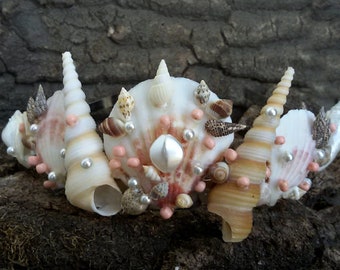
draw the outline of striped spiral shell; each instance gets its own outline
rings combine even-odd
[[[266,179],[266,167],[271,157],[272,148],[276,136],[275,131],[280,121],[280,117],[283,112],[283,106],[285,103],[293,77],[294,71],[292,68],[288,68],[281,80],[273,92],[271,97],[268,98],[267,103],[262,109],[260,114],[255,120],[252,127],[246,134],[243,142],[236,150],[238,159],[230,164],[230,175],[228,181],[222,185],[217,185],[211,190],[208,200],[208,210],[221,216],[223,220],[223,240],[229,242],[236,242],[241,241],[248,236],[252,227],[252,208],[256,206],[260,198],[260,184]],[[249,179],[249,184],[246,189],[239,186],[239,180],[245,178]]]
[[[66,195],[71,204],[86,210],[95,212],[101,215],[107,216],[115,214],[120,210],[121,206],[120,202],[121,198],[121,193],[118,187],[112,178],[107,159],[103,152],[102,142],[98,134],[95,132],[96,126],[95,122],[90,115],[90,108],[85,99],[85,95],[82,89],[70,52],[65,52],[62,57],[63,61],[63,77],[64,88],[63,90],[65,97],[66,120],[68,124],[65,131],[65,141],[66,145],[65,162],[68,173],[65,188]]]

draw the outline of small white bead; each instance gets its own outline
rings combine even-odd
[[[81,167],[85,169],[89,168],[91,167],[93,162],[92,161],[90,158],[86,158],[82,160],[81,163]]]

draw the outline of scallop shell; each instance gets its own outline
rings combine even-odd
[[[66,172],[64,164],[64,159],[61,151],[65,148],[64,137],[65,126],[66,126],[65,120],[64,99],[64,95],[62,91],[57,91],[47,101],[48,106],[44,111],[45,115],[38,123],[38,129],[36,135],[36,152],[43,164],[45,164],[46,168],[45,172],[49,174],[49,179],[57,182],[59,187],[63,186],[65,182]],[[41,116],[42,111],[39,110],[39,116]]]
[[[64,87],[63,91],[65,96],[66,120],[68,124],[65,131],[65,140],[66,146],[65,161],[65,165],[67,169],[67,178],[65,188],[66,196],[70,203],[80,208],[97,213],[104,216],[108,216],[116,214],[121,208],[121,193],[117,185],[111,176],[108,161],[103,152],[102,142],[98,134],[95,132],[96,126],[95,122],[90,115],[90,108],[85,99],[85,95],[81,88],[81,84],[76,73],[72,58],[69,52],[63,53],[63,79]]]
[[[128,91],[135,101],[135,107],[129,123],[134,126],[133,131],[122,137],[112,137],[104,134],[104,149],[109,158],[113,175],[127,184],[127,179],[133,177],[137,180],[143,194],[149,194],[160,179],[168,184],[168,193],[166,197],[151,201],[152,206],[161,207],[161,214],[165,212],[164,209],[174,209],[176,205],[176,196],[183,193],[188,194],[196,190],[201,190],[205,187],[201,183],[201,178],[209,166],[223,158],[223,153],[233,141],[233,134],[216,138],[211,137],[205,130],[205,122],[212,118],[202,110],[197,103],[195,92],[199,84],[191,80],[183,78],[174,78],[167,74],[161,89],[168,93],[163,95],[159,99],[154,96],[155,86],[159,84],[159,76],[167,69],[164,60],[162,60],[155,79],[142,82]],[[119,117],[119,109],[116,103],[108,117]],[[211,91],[209,101],[214,102],[220,99]],[[230,116],[221,120],[225,122],[231,122]],[[151,172],[146,174],[145,168]],[[201,188],[196,188],[197,184]]]
[[[305,179],[307,175],[309,163],[313,161],[315,150],[315,142],[312,137],[312,129],[315,118],[314,114],[306,110],[290,110],[286,115],[282,117],[280,124],[276,130],[277,136],[283,136],[285,139],[285,143],[281,145],[274,145],[270,162],[270,169],[271,173],[268,182],[261,185],[268,185],[268,188],[262,188],[266,192],[261,195],[261,200],[259,204],[265,203],[272,206],[281,198],[285,197],[298,199],[302,195],[296,196],[294,195],[298,187]],[[280,190],[280,181],[286,181],[287,187],[287,191]]]
[[[268,98],[267,103],[262,109],[260,114],[254,121],[253,126],[246,134],[243,143],[236,149],[237,155],[237,159],[229,165],[230,171],[229,180],[225,183],[214,187],[209,194],[208,201],[208,210],[221,216],[223,220],[222,225],[223,240],[227,242],[238,242],[246,238],[251,231],[252,225],[252,208],[256,206],[260,198],[261,184],[265,181],[267,168],[266,167],[271,158],[271,154],[276,135],[275,131],[280,121],[280,117],[283,112],[283,106],[285,103],[293,77],[294,71],[292,68],[288,68],[281,80],[273,92],[272,96]],[[250,183],[245,186],[240,184],[241,179],[243,183],[245,179]]]

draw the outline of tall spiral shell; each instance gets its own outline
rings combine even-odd
[[[149,98],[152,104],[153,105],[157,107],[162,107],[167,106],[173,94],[173,85],[172,80],[169,74],[166,64],[164,60],[162,60],[159,66],[155,77],[153,81],[150,89],[148,95],[149,93]]]
[[[270,161],[272,148],[275,140],[275,131],[280,121],[280,117],[283,112],[283,105],[285,104],[293,76],[294,72],[293,68],[288,68],[281,80],[273,92],[271,97],[268,98],[267,103],[262,109],[260,114],[255,120],[252,127],[246,134],[243,142],[237,149],[237,159],[230,164],[230,172],[229,181],[221,185],[217,185],[211,190],[208,200],[208,210],[221,216],[223,220],[222,232],[224,241],[229,242],[236,242],[241,241],[248,236],[252,227],[252,208],[256,206],[260,198],[260,184],[265,180],[267,165]],[[249,179],[249,185],[245,188],[239,184],[239,180],[245,178]]]
[[[85,95],[81,88],[81,84],[78,78],[73,61],[69,52],[65,52],[62,57],[63,61],[63,79],[64,87],[63,91],[65,96],[66,120],[68,124],[65,131],[65,141],[66,145],[65,162],[68,173],[65,188],[66,195],[71,204],[86,210],[95,212],[101,215],[107,216],[116,214],[120,209],[121,192],[112,178],[106,157],[103,152],[102,142],[98,134],[95,132],[96,126],[95,122],[90,115],[90,108],[85,99]]]

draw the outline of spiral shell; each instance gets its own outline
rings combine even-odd
[[[260,114],[255,120],[252,127],[246,134],[243,142],[236,150],[238,155],[236,160],[230,164],[230,176],[227,182],[221,185],[217,185],[211,190],[208,200],[208,210],[221,216],[223,220],[222,232],[224,241],[231,242],[236,242],[241,241],[248,236],[252,227],[252,208],[256,206],[260,198],[260,184],[266,179],[266,165],[270,162],[272,148],[276,135],[275,131],[280,121],[280,117],[283,112],[283,106],[285,103],[293,77],[294,71],[292,68],[288,68],[281,80],[273,92],[272,96],[268,98],[267,103],[262,109]],[[238,181],[245,178],[250,182],[246,189],[240,186]]]
[[[106,134],[113,137],[118,137],[123,136],[128,133],[126,131],[124,122],[117,118],[113,117],[108,117],[98,126],[98,130],[104,134]]]
[[[207,85],[205,81],[203,80],[201,80],[201,81],[197,88],[195,89],[194,94],[197,104],[204,107],[208,103],[210,95],[210,90]]]
[[[193,202],[191,196],[187,194],[182,193],[182,194],[177,195],[176,200],[176,206],[180,208],[190,208],[193,204]]]
[[[157,181],[157,182],[161,181],[161,178],[158,173],[154,166],[143,166],[144,171],[145,175],[145,177],[146,177],[153,181]]]
[[[118,102],[117,100],[119,110],[125,121],[128,121],[131,117],[131,113],[134,107],[135,103],[134,98],[129,94],[125,88],[122,88],[120,93],[118,97]]]
[[[164,60],[162,60],[159,66],[155,77],[153,81],[150,89],[148,93],[151,104],[157,107],[162,107],[167,106],[173,94],[173,87],[172,80],[169,74],[166,64]]]
[[[211,182],[212,181],[218,184],[222,184],[222,183],[226,182],[229,176],[229,169],[228,165],[224,162],[218,162],[214,164],[209,168],[209,174],[211,178]]]
[[[220,119],[225,118],[231,115],[232,113],[233,103],[231,100],[227,99],[221,99],[211,103],[208,108],[207,111],[214,119]]]
[[[316,142],[316,148],[325,148],[328,143],[329,139],[331,135],[330,124],[330,119],[327,118],[324,109],[324,107],[322,107],[319,112],[313,124],[313,131],[312,129],[313,138]]]
[[[63,77],[66,112],[66,120],[68,124],[65,131],[65,141],[66,145],[65,164],[68,173],[65,188],[66,195],[71,204],[86,210],[95,212],[101,215],[107,216],[115,214],[121,209],[121,193],[118,187],[112,178],[107,159],[103,153],[102,142],[95,130],[96,126],[94,121],[90,114],[90,108],[85,99],[85,95],[81,88],[81,84],[78,78],[73,61],[69,52],[63,54]]]
[[[219,120],[211,119],[205,123],[205,128],[208,133],[215,137],[227,136],[228,135],[241,130],[245,129],[246,127],[245,125],[234,123],[224,122]]]

